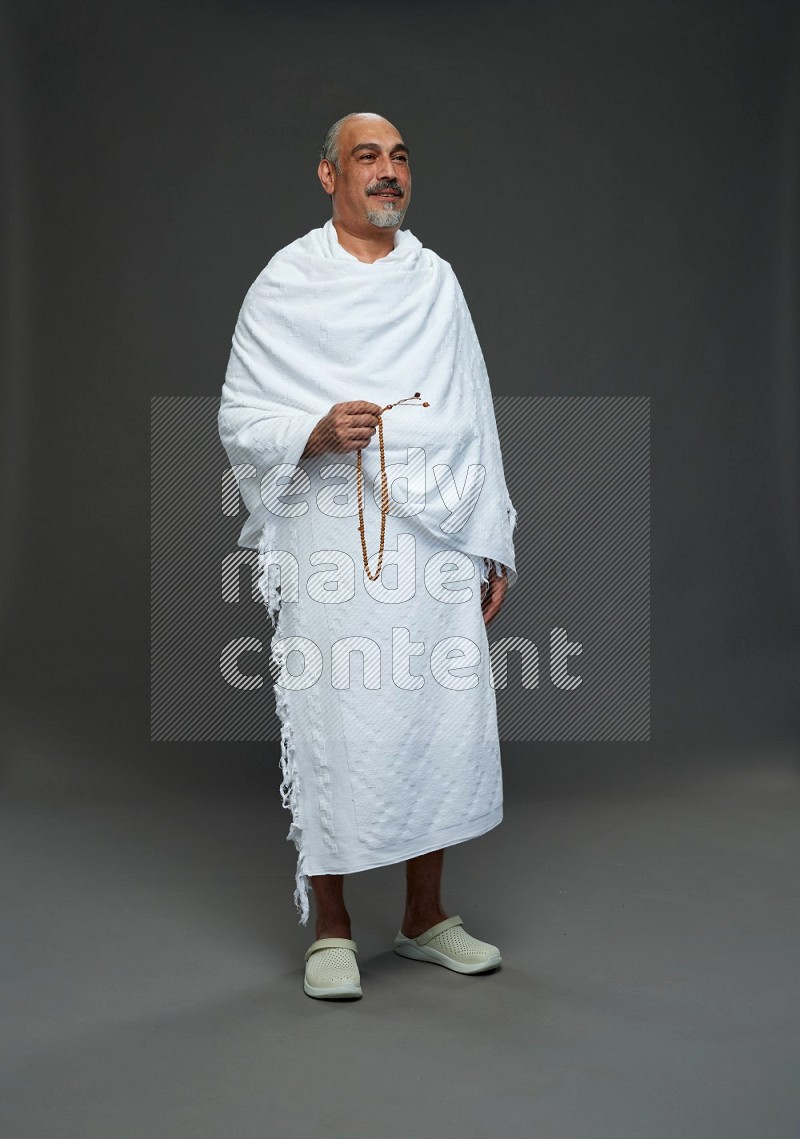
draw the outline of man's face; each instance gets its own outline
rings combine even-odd
[[[377,228],[396,229],[401,225],[411,197],[411,176],[407,150],[399,133],[391,123],[379,117],[358,117],[347,121],[341,128],[339,139],[339,174],[326,161],[320,163],[319,174],[326,191],[333,194],[333,215],[351,231],[365,235]]]

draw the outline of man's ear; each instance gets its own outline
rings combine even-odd
[[[335,173],[331,164],[328,159],[322,159],[319,163],[317,173],[324,190],[329,195],[333,194],[335,187]]]

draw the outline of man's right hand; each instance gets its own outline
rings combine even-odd
[[[378,418],[382,410],[379,405],[366,401],[349,401],[333,405],[328,413],[316,424],[309,438],[301,459],[323,453],[344,453],[366,448],[377,430]]]

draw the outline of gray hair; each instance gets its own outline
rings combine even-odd
[[[339,146],[339,137],[341,128],[345,122],[351,118],[366,115],[373,117],[381,117],[372,112],[352,112],[335,121],[327,132],[320,153],[320,158],[329,161],[337,174],[341,174]]]

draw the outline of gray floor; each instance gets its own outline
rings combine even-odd
[[[798,755],[790,744],[732,746],[678,758],[647,744],[511,748],[505,764],[506,819],[496,831],[447,853],[444,902],[473,933],[501,945],[506,964],[495,974],[472,978],[396,957],[389,949],[402,909],[402,866],[352,876],[348,895],[360,952],[364,999],[350,1004],[313,1001],[302,993],[302,954],[313,935],[298,925],[291,901],[293,858],[278,797],[275,752],[254,766],[250,745],[149,746],[146,724],[126,725],[127,752],[118,738],[124,710],[110,708],[106,741],[81,735],[77,719],[65,728],[5,712],[6,782],[2,820],[4,915],[2,1132],[13,1139],[222,1137],[541,1136],[547,1139],[795,1138],[800,1132],[798,959]]]

